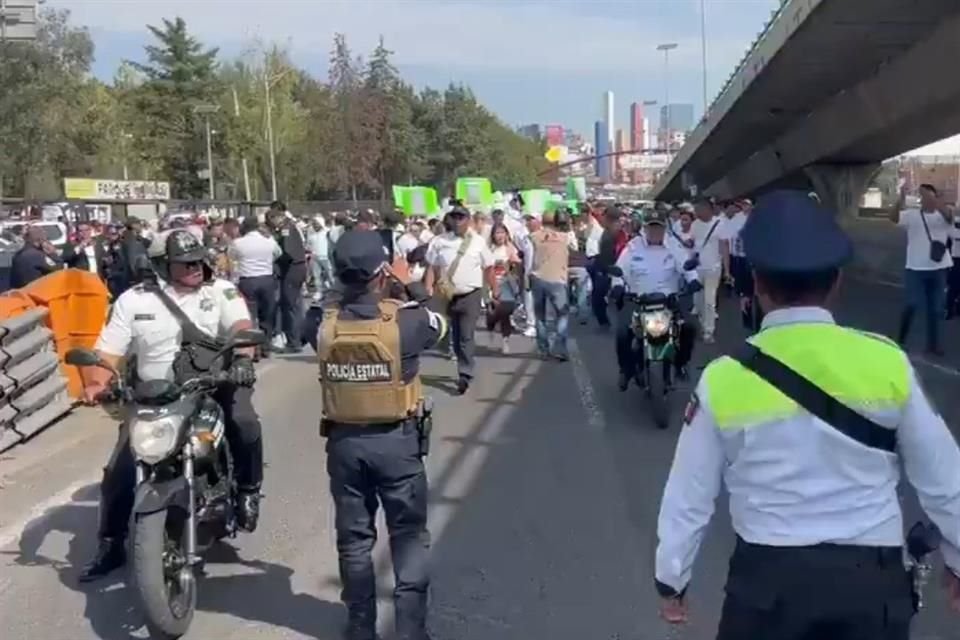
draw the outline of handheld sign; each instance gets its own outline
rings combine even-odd
[[[401,207],[405,216],[427,216],[434,215],[439,209],[436,190],[428,187],[404,187],[401,195],[402,201]]]
[[[493,195],[492,186],[490,180],[486,178],[458,178],[455,189],[456,199],[460,200],[465,206],[478,205],[490,205],[493,200]]]
[[[544,189],[534,189],[521,192],[524,213],[543,214],[547,209],[548,204],[551,200],[551,191]]]
[[[587,195],[586,179],[583,177],[571,177],[567,179],[566,186],[566,198],[569,200],[586,201]]]

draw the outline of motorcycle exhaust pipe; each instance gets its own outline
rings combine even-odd
[[[188,512],[186,538],[186,547],[188,564],[192,566],[200,561],[200,559],[197,554],[197,545],[196,534],[197,532],[194,469],[193,447],[189,440],[184,447],[184,475],[187,482],[188,496]]]

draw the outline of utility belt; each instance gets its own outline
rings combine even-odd
[[[425,458],[430,452],[430,440],[433,427],[433,402],[431,398],[422,398],[418,403],[409,417],[395,422],[359,424],[338,422],[325,416],[320,420],[320,436],[324,438],[336,438],[354,436],[361,436],[379,433],[386,433],[399,429],[415,429],[417,433],[419,446],[418,455]]]

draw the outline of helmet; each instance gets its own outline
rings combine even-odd
[[[165,247],[166,258],[168,262],[174,262],[185,263],[203,261],[207,258],[207,251],[192,232],[185,230],[178,229],[170,232],[166,237]]]

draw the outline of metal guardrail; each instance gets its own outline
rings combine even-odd
[[[43,324],[48,312],[45,308],[34,308],[0,322],[0,453],[28,438],[70,410],[73,404],[67,393],[67,380],[61,372],[52,332]]]

